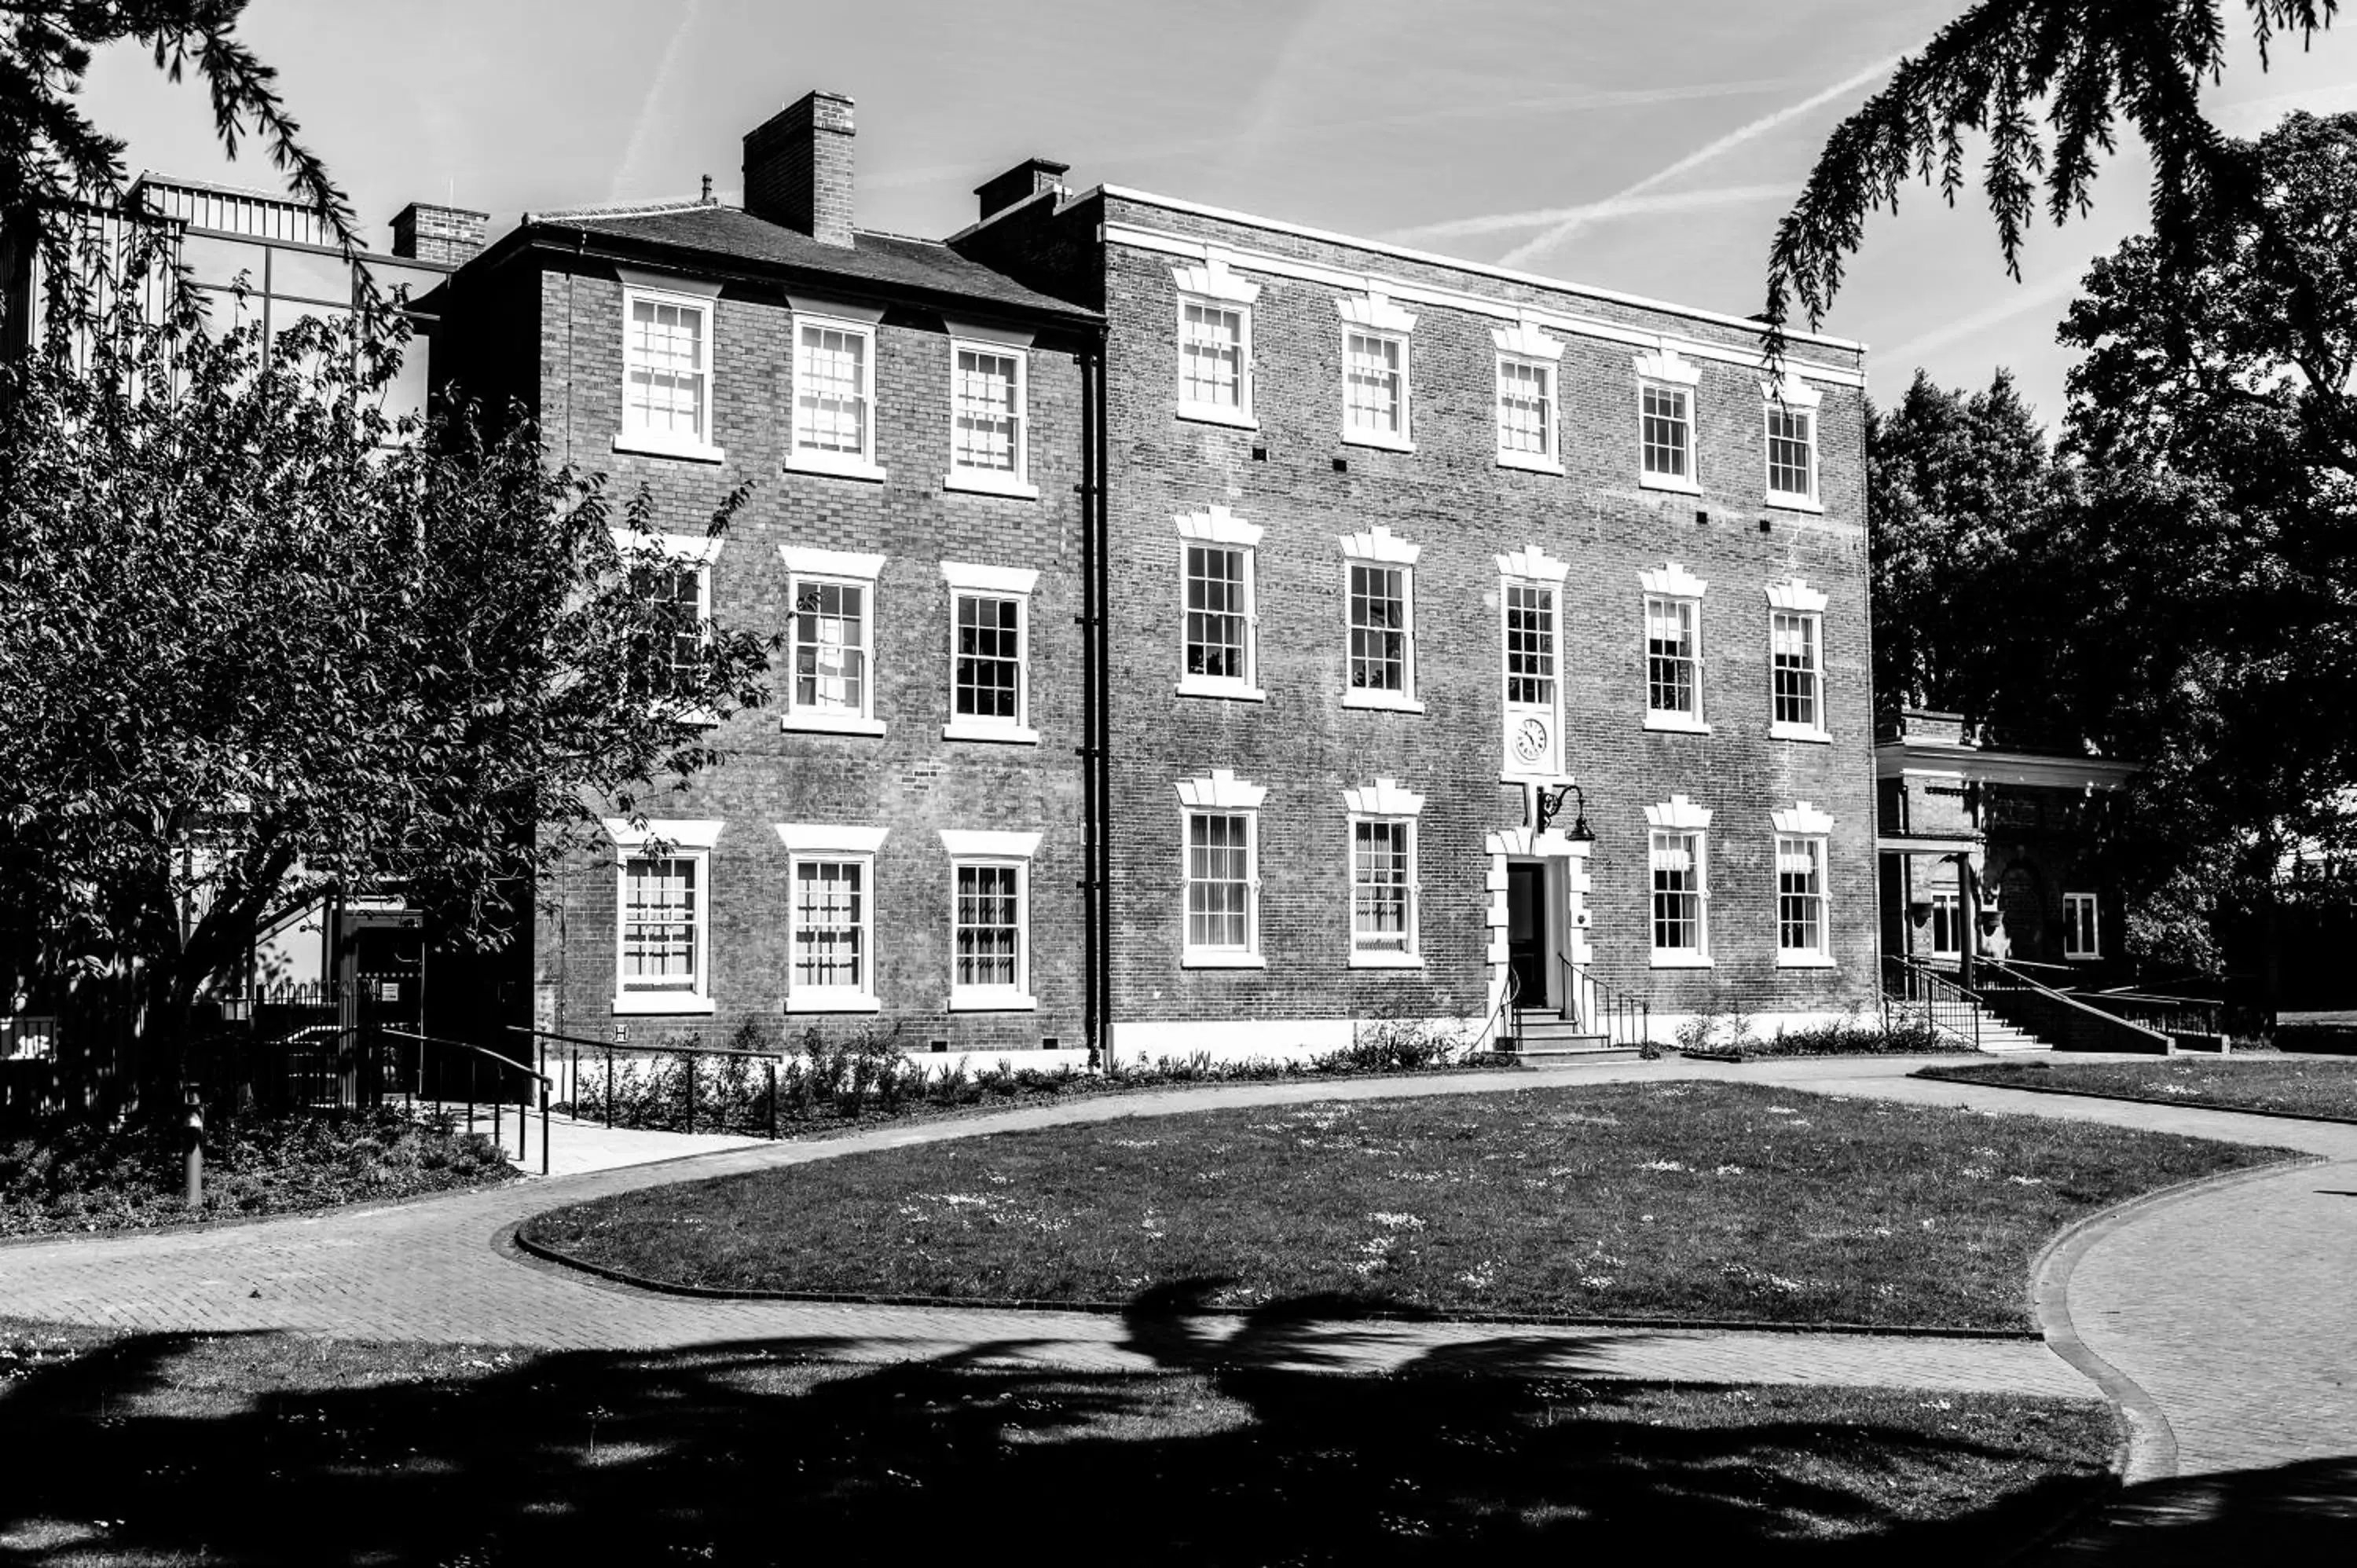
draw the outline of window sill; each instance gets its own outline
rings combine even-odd
[[[953,992],[947,1005],[950,1013],[989,1012],[1034,1012],[1039,1007],[1036,999],[1032,994],[1011,992],[978,991],[961,993]]]
[[[626,993],[614,997],[611,1010],[615,1015],[711,1015],[716,1011],[715,1002],[709,997],[683,993]]]
[[[614,452],[715,464],[725,462],[726,449],[697,440],[669,436],[651,432],[616,434],[611,442]]]
[[[1536,454],[1501,451],[1497,454],[1496,460],[1499,467],[1564,477],[1566,471],[1561,461]]]
[[[1836,961],[1830,956],[1823,954],[1779,951],[1775,963],[1780,970],[1832,970],[1837,967]]]
[[[1819,501],[1812,498],[1770,491],[1765,494],[1765,504],[1771,508],[1821,515],[1824,509]]]
[[[1369,447],[1413,455],[1416,449],[1413,441],[1404,437],[1384,435],[1375,432],[1359,432],[1344,431],[1340,437],[1341,444],[1350,446]]]
[[[1040,742],[1038,731],[1027,726],[1019,726],[952,722],[943,726],[942,738],[948,740],[1034,746]]]
[[[783,465],[784,471],[850,478],[868,482],[882,483],[888,476],[885,468],[863,458],[803,451],[790,453]]]
[[[1426,712],[1426,703],[1400,693],[1361,688],[1349,688],[1345,692],[1341,703],[1345,708],[1420,714]]]
[[[1639,480],[1641,488],[1698,496],[1702,493],[1697,480],[1669,476],[1640,472]]]
[[[1259,424],[1252,411],[1225,408],[1220,406],[1180,403],[1178,407],[1177,416],[1180,421],[1214,424],[1247,430],[1258,430]]]
[[[1715,967],[1714,961],[1709,956],[1685,952],[1668,952],[1655,951],[1651,955],[1650,967],[1656,969],[1707,969]]]
[[[789,1015],[848,1014],[875,1014],[880,1012],[880,1001],[874,995],[853,993],[839,994],[806,992],[789,993],[785,1000],[784,1010]]]
[[[1175,689],[1178,696],[1219,699],[1259,703],[1265,701],[1265,693],[1260,689],[1234,680],[1182,675]]]
[[[1771,722],[1770,737],[1774,739],[1819,744],[1830,744],[1833,738],[1828,732],[1816,728]]]
[[[1260,970],[1266,968],[1265,958],[1258,953],[1232,951],[1189,950],[1182,952],[1181,969],[1246,969]]]
[[[887,733],[886,722],[860,716],[802,711],[791,711],[780,720],[780,729],[787,732],[818,733],[881,737]]]
[[[980,471],[953,471],[943,476],[942,489],[947,491],[984,494],[1010,499],[1037,500],[1041,493],[1037,486],[1009,476]]]
[[[1708,724],[1685,715],[1648,712],[1643,722],[1643,729],[1654,732],[1706,735],[1713,733]]]
[[[1413,953],[1369,952],[1353,951],[1350,956],[1349,968],[1359,969],[1421,970],[1426,966],[1422,955]]]

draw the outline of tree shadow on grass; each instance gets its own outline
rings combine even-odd
[[[1743,1548],[1747,1562],[1882,1563],[1907,1550],[1944,1561],[1988,1561],[2104,1484],[2094,1473],[1993,1486],[2005,1456],[1986,1442],[1917,1415],[1918,1395],[1887,1395],[1834,1415],[1796,1391],[1685,1389],[1579,1379],[1576,1345],[1562,1373],[1480,1376],[1462,1353],[1383,1377],[1340,1377],[1297,1369],[1299,1312],[1277,1308],[1215,1344],[1143,1302],[1128,1321],[1133,1347],[1155,1344],[1166,1374],[1083,1373],[1004,1365],[1028,1348],[1018,1340],[890,1367],[813,1366],[845,1340],[781,1339],[660,1353],[498,1351],[331,1343],[279,1335],[124,1337],[0,1382],[0,1427],[14,1452],[0,1496],[0,1560],[27,1563],[804,1563],[817,1552],[853,1562],[1113,1552],[1129,1563],[1562,1562],[1578,1549]],[[1927,1487],[1948,1495],[1936,1522],[1919,1517]]]
[[[2099,1564],[2135,1564],[2138,1568],[2210,1568],[2218,1563],[2319,1563],[2347,1560],[2357,1544],[2357,1455],[2256,1469],[2169,1478],[2126,1487],[2116,1499],[2035,1561],[2048,1568],[2095,1568]]]

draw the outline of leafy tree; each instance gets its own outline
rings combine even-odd
[[[156,1089],[183,1071],[191,1003],[240,972],[258,929],[328,894],[402,893],[459,938],[495,947],[508,937],[512,899],[556,861],[603,839],[601,814],[638,815],[652,791],[718,759],[690,715],[761,703],[770,644],[747,632],[703,623],[676,592],[644,492],[619,503],[600,479],[550,465],[528,424],[491,435],[465,410],[425,428],[380,411],[404,335],[397,321],[296,328],[265,353],[253,328],[218,332],[185,303],[151,324],[130,290],[72,355],[30,355],[0,386],[0,903],[29,930],[36,967],[120,985],[135,1000],[142,1070]],[[724,532],[741,491],[710,522]]]
[[[2113,151],[2123,118],[2150,148],[2156,165],[2152,200],[2156,233],[2165,252],[2177,254],[2213,227],[2244,221],[2255,200],[2247,164],[2201,113],[2200,92],[2223,68],[2230,32],[2230,0],[1978,0],[1895,70],[1889,84],[1835,129],[1771,246],[1766,319],[1781,328],[1795,298],[1813,327],[1830,306],[1870,211],[1897,208],[1902,188],[1918,180],[1933,185],[1952,206],[1967,183],[1965,137],[1986,137],[1981,182],[2008,272],[2018,278],[2018,255],[2041,199],[2057,225],[2089,208],[2099,157]],[[2337,17],[2338,0],[2241,0],[2265,65],[2270,45],[2287,36],[2307,44]]]

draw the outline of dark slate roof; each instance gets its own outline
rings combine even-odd
[[[731,207],[701,204],[650,210],[600,210],[527,214],[527,228],[564,234],[578,231],[654,252],[683,252],[723,260],[751,268],[829,275],[885,293],[911,291],[1030,312],[1094,321],[1097,313],[1034,290],[957,253],[942,242],[858,231],[850,248],[822,243],[808,235]]]

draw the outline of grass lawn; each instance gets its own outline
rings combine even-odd
[[[534,1241],[641,1276],[718,1287],[1068,1302],[1126,1302],[1146,1294],[1238,1306],[1301,1299],[1338,1312],[1358,1307],[2026,1328],[2026,1269],[2045,1240],[2076,1218],[2159,1186],[2281,1157],[2282,1152],[2047,1120],[1824,1097],[1757,1085],[1683,1082],[1540,1089],[1473,1097],[1218,1111],[988,1136],[638,1192],[552,1211],[528,1222]]]
[[[2007,1087],[2019,1086],[2113,1094],[2166,1103],[2357,1118],[2357,1060],[2267,1055],[2218,1058],[2169,1058],[2136,1062],[1994,1062],[1926,1068],[1918,1076]]]
[[[382,1201],[503,1181],[515,1174],[487,1135],[468,1133],[445,1120],[414,1119],[390,1111],[245,1118],[215,1125],[207,1132],[204,1208],[192,1211],[183,1200],[183,1147],[177,1129],[139,1129],[117,1133],[75,1126],[0,1143],[0,1236],[78,1232],[302,1211],[363,1200]]]
[[[0,1560],[93,1567],[374,1562],[460,1565],[729,1563],[1057,1561],[1077,1552],[1146,1563],[1568,1562],[1579,1549],[1743,1548],[1745,1563],[1882,1563],[1905,1552],[1941,1561],[1991,1562],[2106,1487],[2115,1421],[2101,1402],[1872,1390],[1693,1387],[1432,1376],[1370,1378],[1225,1371],[1096,1375],[909,1364],[880,1369],[798,1364],[790,1347],[752,1345],[677,1354],[543,1353],[320,1341],[285,1336],[118,1337],[0,1322],[0,1428],[40,1437],[15,1448],[0,1498]]]

